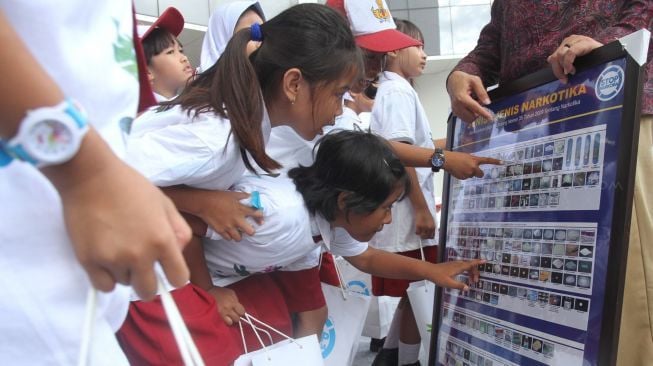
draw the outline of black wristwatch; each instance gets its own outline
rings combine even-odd
[[[436,148],[435,151],[430,160],[431,167],[432,171],[437,173],[438,172],[442,169],[445,163],[445,156],[443,150],[444,149]]]

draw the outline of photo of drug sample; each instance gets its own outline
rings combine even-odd
[[[592,136],[588,135],[585,138],[584,148],[583,161],[583,165],[589,165],[590,155],[591,141],[591,137]]]
[[[567,145],[565,159],[565,165],[566,167],[570,167],[571,165],[572,156],[573,144],[573,139],[571,138],[570,137],[567,141]]]
[[[574,165],[577,167],[579,167],[581,162],[582,142],[582,138],[580,137],[579,136],[576,140],[575,154],[574,161]]]
[[[596,133],[594,137],[592,160],[593,164],[598,164],[599,160],[600,149],[601,143],[601,137],[599,133]]]
[[[559,140],[555,141],[554,151],[554,155],[562,155],[564,152],[565,141],[563,140]]]

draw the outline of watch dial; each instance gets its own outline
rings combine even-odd
[[[29,131],[29,139],[31,147],[34,151],[47,156],[57,156],[62,154],[66,154],[71,147],[71,143],[73,139],[72,132],[61,122],[54,120],[45,120],[37,124]]]

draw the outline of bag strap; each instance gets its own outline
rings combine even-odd
[[[426,260],[423,247],[422,240],[421,238],[418,238],[420,252],[421,258],[422,261],[426,261]],[[424,287],[426,292],[428,292],[427,288],[428,284],[428,282],[425,278],[424,281]]]
[[[283,337],[292,343],[296,345],[301,349],[303,349],[303,345],[302,345],[289,336],[266,323],[254,317],[247,313],[242,317],[240,317],[240,320],[250,325],[265,352],[268,352],[267,348],[261,338],[257,331],[261,331],[267,334],[270,339],[271,346],[273,342],[272,338],[269,332],[255,325],[254,323],[257,323],[265,327],[279,335]],[[248,352],[245,342],[243,330],[241,322],[239,322],[240,332],[241,330],[241,336],[245,351],[245,353],[249,353]]]
[[[334,256],[333,262],[336,273],[339,283],[343,299],[347,301],[347,293],[346,293],[349,288],[348,284],[345,282],[338,264],[336,259]],[[344,289],[346,285],[347,289]]]
[[[184,365],[189,366],[204,366],[204,363],[198,350],[169,291],[164,284],[160,276],[157,276],[158,286],[158,290],[160,294],[163,307],[170,324],[173,334],[181,355]],[[88,358],[96,315],[97,299],[97,290],[91,287],[88,292],[85,313],[80,351],[77,366],[84,366],[88,364]]]

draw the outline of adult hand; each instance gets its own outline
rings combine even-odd
[[[480,275],[478,268],[479,265],[485,263],[485,260],[475,259],[476,260],[462,261],[453,261],[436,264],[433,264],[433,269],[431,275],[428,279],[437,285],[442,287],[458,289],[464,291],[469,291],[469,285],[461,282],[454,279],[457,275],[465,273],[469,276],[470,282],[474,283],[478,282]]]
[[[435,221],[430,211],[427,207],[422,208],[414,210],[415,224],[416,228],[415,233],[417,235],[422,239],[430,239],[434,238],[436,228]]]
[[[445,158],[445,162],[443,169],[450,173],[453,176],[458,179],[467,179],[473,177],[483,178],[484,172],[480,169],[480,165],[487,164],[502,165],[501,161],[497,159],[486,157],[480,157],[465,153],[449,151],[444,151]]]
[[[138,173],[115,157],[97,134],[92,129],[85,139],[79,153],[69,162],[60,166],[44,168],[44,172],[58,189],[63,204],[65,224],[76,254],[81,264],[88,274],[94,287],[103,291],[111,291],[117,283],[131,285],[138,295],[145,300],[152,298],[156,293],[157,281],[154,270],[154,263],[159,261],[171,285],[178,287],[188,282],[189,272],[182,255],[182,249],[191,238],[191,231],[170,200],[159,190]]]
[[[235,291],[228,288],[218,287],[213,287],[207,291],[215,298],[218,308],[219,313],[226,324],[230,326],[239,322],[241,316],[245,316],[245,310],[243,306],[239,301]]]
[[[247,193],[231,191],[203,191],[206,192],[200,211],[197,215],[226,240],[230,240],[241,241],[243,233],[250,236],[255,234],[255,228],[247,221],[247,217],[254,219],[259,225],[263,223],[263,212],[247,205],[243,205],[240,201],[251,196]]]
[[[569,74],[574,75],[576,70],[573,64],[577,56],[585,55],[594,49],[602,46],[603,44],[589,37],[580,35],[572,35],[563,39],[563,40],[558,48],[547,58],[547,62],[551,65],[554,74],[562,83],[567,83]]]
[[[449,75],[446,86],[450,97],[453,113],[464,121],[470,123],[480,116],[484,117],[489,120],[493,120],[493,116],[480,103],[485,105],[490,104],[490,99],[481,80],[478,76],[468,74],[461,71],[454,71]]]

